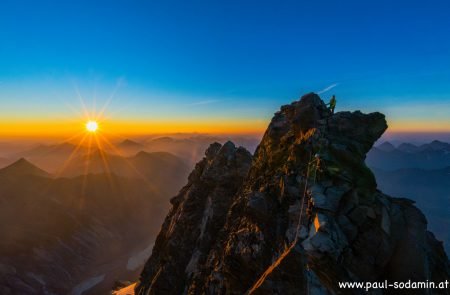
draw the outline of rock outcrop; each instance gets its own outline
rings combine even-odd
[[[243,148],[236,148],[233,143],[228,142],[223,145],[215,143],[208,148],[205,158],[198,163],[188,179],[188,184],[182,189],[178,195],[171,199],[173,207],[165,220],[154,247],[153,253],[142,274],[142,284],[148,277],[152,280],[145,282],[152,285],[152,288],[163,294],[182,294],[187,282],[199,271],[200,267],[205,261],[221,230],[225,224],[227,212],[231,205],[234,196],[241,185],[250,167],[252,159],[251,154]]]
[[[191,174],[188,185],[172,201],[173,207],[163,225],[151,257],[147,263],[136,288],[136,294],[340,294],[344,293],[359,294],[362,290],[339,289],[338,281],[404,281],[409,279],[419,281],[442,281],[450,277],[449,261],[442,246],[426,228],[426,219],[410,200],[390,197],[379,191],[374,176],[364,163],[365,155],[388,127],[381,113],[341,112],[332,114],[317,94],[308,94],[290,105],[284,106],[274,116],[250,164],[250,153],[229,143],[221,147],[215,143],[208,149],[206,156]]]

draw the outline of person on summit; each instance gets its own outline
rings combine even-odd
[[[332,96],[329,103],[328,102],[329,108],[332,114],[334,114],[334,112],[336,105],[336,101],[337,103],[335,96],[336,95],[332,95]]]
[[[316,182],[317,176],[317,172],[321,172],[322,171],[322,167],[321,162],[322,164],[321,158],[318,152],[314,155],[314,159],[312,160],[314,167],[314,183]]]

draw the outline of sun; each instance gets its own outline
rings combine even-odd
[[[86,123],[86,128],[88,132],[95,133],[98,129],[98,123],[95,121],[91,120]]]

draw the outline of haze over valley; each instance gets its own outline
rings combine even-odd
[[[170,200],[187,181],[187,177],[196,162],[202,158],[207,146],[214,141],[226,142],[227,138],[208,136],[196,136],[170,137],[166,136],[144,140],[140,143],[127,139],[103,149],[69,143],[28,144],[17,150],[18,145],[13,142],[1,144],[0,181],[0,225],[3,236],[0,245],[0,291],[8,292],[1,286],[5,286],[23,294],[38,292],[53,294],[81,294],[88,289],[91,294],[106,294],[119,281],[136,280],[146,260],[150,255],[154,241],[165,216],[170,207]],[[236,138],[247,144],[250,149],[255,148],[255,138]]]

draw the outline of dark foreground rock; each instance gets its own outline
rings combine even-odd
[[[152,289],[157,290],[163,294],[181,294],[185,288],[185,284],[200,270],[200,265],[204,264],[212,246],[216,242],[218,234],[225,224],[227,212],[231,205],[233,198],[240,186],[251,164],[251,154],[243,148],[236,148],[233,143],[227,142],[223,146],[218,143],[212,144],[206,152],[206,157],[198,163],[189,177],[188,183],[171,202],[173,206],[162,227],[155,244],[152,255],[142,274],[142,279],[151,278],[147,283],[152,285]]]
[[[308,94],[290,105],[284,106],[274,116],[252,160],[248,152],[229,143],[222,146],[215,144],[208,149],[205,159],[199,163],[190,176],[189,183],[172,201],[173,207],[163,225],[151,257],[147,263],[136,288],[138,294],[364,294],[363,290],[339,289],[338,282],[343,281],[443,281],[450,276],[449,262],[442,246],[427,229],[425,216],[409,200],[389,197],[378,190],[374,176],[364,163],[365,155],[387,127],[384,115],[379,113],[343,112],[332,114],[316,94]],[[430,290],[414,290],[419,294],[426,294]]]

